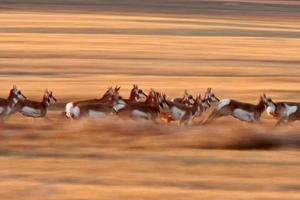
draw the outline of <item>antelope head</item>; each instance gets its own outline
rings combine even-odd
[[[185,92],[181,100],[181,103],[188,105],[192,105],[195,104],[195,100],[192,95],[187,92],[187,90],[185,90]]]
[[[101,100],[108,101],[106,100],[110,101],[111,100],[111,96],[115,93],[116,89],[117,88],[109,87],[106,91],[101,98]]]
[[[46,89],[45,92],[44,97],[47,101],[47,103],[48,105],[53,102],[53,103],[56,102],[57,102],[57,100],[53,95],[52,91],[48,91],[48,89]]]
[[[207,90],[205,94],[205,99],[206,99],[210,102],[208,103],[214,102],[218,102],[221,100],[217,97],[216,96],[211,90],[211,88],[207,88]]]
[[[138,88],[138,86],[134,84],[132,89],[131,92],[131,96],[132,94],[137,102],[140,98],[144,97],[148,97],[147,96],[143,91],[143,90]]]
[[[160,109],[164,112],[169,113],[170,111],[171,106],[168,101],[165,94],[161,95],[160,93],[159,98],[159,105]]]
[[[160,93],[156,92],[155,90],[151,88],[146,101],[150,101],[156,106],[158,106],[160,101]]]
[[[17,89],[16,85],[14,85],[12,89],[10,91],[10,98],[11,96],[15,105],[20,99],[22,101],[27,99],[26,98],[22,93],[21,90]]]
[[[197,110],[194,115],[195,117],[199,116],[202,112],[203,110],[201,108],[202,106],[203,108],[202,103],[201,95],[198,95],[195,100],[195,104],[194,105],[197,109]]]

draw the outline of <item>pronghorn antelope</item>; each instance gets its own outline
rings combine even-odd
[[[256,105],[248,103],[245,103],[237,101],[230,99],[224,99],[219,102],[216,107],[205,122],[204,121],[205,124],[209,123],[215,119],[224,116],[228,116],[230,115],[242,121],[251,122],[260,122],[260,118],[265,109],[265,107],[262,96],[259,100],[259,101]]]
[[[123,109],[116,111],[117,115],[123,117],[125,116],[133,118],[142,119],[155,120],[158,118],[160,109],[159,110],[159,106],[158,93],[151,89],[149,93],[145,102],[133,102],[127,105]],[[115,106],[114,109],[116,110]]]
[[[189,106],[176,102],[167,100],[165,95],[164,94],[162,100],[160,103],[161,108],[163,113],[166,115],[171,116],[172,119],[178,121],[180,126],[183,123],[189,123],[193,120],[192,119],[198,116],[203,112],[203,108],[201,104],[201,97],[199,96],[195,99],[195,103],[191,106]]]
[[[23,101],[27,98],[22,94],[23,93],[19,90],[18,90],[16,86],[14,85],[12,89],[10,90],[9,95],[7,99],[0,98],[0,117],[3,117],[8,116],[16,112],[16,108],[15,107],[18,102]]]
[[[123,109],[130,104],[135,103],[140,101],[138,100],[142,98],[142,96],[147,97],[147,95],[142,91],[144,90],[139,89],[137,85],[134,84],[132,90],[131,88],[130,94],[128,99],[123,99],[121,96],[120,98],[116,103],[114,106],[114,111],[117,112],[118,112]]]
[[[110,96],[109,101],[97,103],[83,103],[77,104],[73,107],[72,111],[73,113],[72,118],[88,117],[95,118],[102,118],[108,115],[113,113],[114,111],[113,107],[117,104],[118,101],[120,101],[120,97],[118,91],[119,90],[114,90],[114,93]]]
[[[28,100],[20,101],[16,106],[17,110],[22,114],[25,116],[36,118],[41,117],[45,117],[47,113],[48,108],[51,103],[57,101],[55,97],[53,95],[52,91],[48,91],[46,88],[44,95],[43,96],[43,100],[40,102]]]
[[[300,120],[300,103],[292,102],[273,102],[272,99],[264,94],[263,97],[264,102],[266,107],[266,110],[268,115],[278,119],[276,126],[284,122],[287,122]]]
[[[201,99],[201,96],[198,97],[199,101],[200,112],[195,116],[193,117],[197,117],[199,116],[205,111],[210,108],[213,102],[218,102],[220,101],[218,97],[217,98],[213,92],[212,94],[211,88],[207,88],[204,99]],[[195,104],[195,100],[191,95],[187,93],[187,90],[185,90],[185,93],[183,98],[179,98],[173,99],[170,101],[181,103],[187,106],[192,106]],[[176,117],[175,119],[170,115],[169,115],[166,113],[161,113],[162,117],[166,119],[168,123],[172,121],[176,121]]]
[[[171,99],[171,101],[176,102],[187,105],[193,105],[195,102],[195,100],[192,95],[187,92],[187,90],[185,90],[185,92],[182,98],[177,98]]]
[[[110,101],[114,93],[118,92],[120,89],[121,88],[116,86],[115,88],[111,87],[109,87],[102,97],[99,99],[94,99],[78,101],[67,103],[65,107],[65,113],[66,117],[71,118],[75,117],[74,116],[74,107],[75,107],[80,104],[85,104],[100,103],[104,103]]]

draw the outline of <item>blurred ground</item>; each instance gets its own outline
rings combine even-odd
[[[166,199],[300,199],[299,168],[299,122],[275,129],[272,125],[276,122],[264,115],[262,125],[250,125],[231,119],[223,119],[210,126],[200,126],[178,127],[174,124],[168,125],[145,122],[123,121],[119,119],[68,121],[60,117],[63,104],[71,100],[100,97],[110,85],[122,85],[121,94],[126,97],[134,82],[146,91],[151,88],[163,91],[170,97],[181,96],[186,88],[193,94],[202,93],[210,86],[218,97],[235,99],[255,103],[263,91],[278,100],[299,101],[300,75],[299,61],[300,43],[300,1],[283,1],[279,0],[265,1],[252,0],[186,1],[181,0],[167,1],[160,0],[146,1],[56,0],[50,1],[20,0],[0,1],[0,96],[5,97],[13,84],[17,84],[28,98],[40,100],[45,88],[52,89],[60,104],[51,106],[48,120],[24,118],[18,114],[1,123],[0,152],[0,199]]]

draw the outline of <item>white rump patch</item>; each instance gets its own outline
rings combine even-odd
[[[67,103],[65,107],[66,116],[69,118],[72,118],[73,113],[72,112],[73,106],[73,102],[69,102],[71,103]]]
[[[185,114],[187,112],[180,109],[175,106],[174,105],[171,109],[171,113],[174,118],[178,120],[181,120]]]
[[[298,108],[297,106],[290,106],[286,104],[285,105],[284,103],[286,112],[285,113],[287,117],[296,112]]]
[[[40,110],[25,106],[26,107],[23,107],[21,111],[22,111],[22,114],[33,117],[39,117],[41,116],[41,112]]]
[[[233,115],[237,118],[243,121],[246,121],[251,122],[255,121],[254,117],[254,113],[251,113],[247,111],[240,109],[236,109],[233,111]]]
[[[150,114],[148,113],[137,110],[133,110],[132,112],[132,116],[135,118],[140,118],[149,119],[150,118]]]
[[[221,100],[218,104],[217,110],[218,109],[219,110],[226,106],[227,105],[229,105],[231,101],[230,99],[225,99]]]
[[[89,117],[96,118],[101,118],[106,116],[106,113],[102,112],[95,111],[91,110],[89,110],[88,115]]]

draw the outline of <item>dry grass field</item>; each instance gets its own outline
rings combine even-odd
[[[97,0],[0,0],[0,95],[5,98],[13,84],[17,85],[29,99],[41,100],[45,88],[52,89],[59,102],[50,107],[48,119],[32,119],[16,114],[0,123],[0,199],[52,200],[131,199],[237,199],[277,199],[300,200],[300,122],[274,128],[275,121],[264,114],[262,124],[247,124],[230,118],[218,120],[213,125],[201,126],[197,123],[186,127],[179,127],[175,124],[168,125],[143,121],[123,120],[113,117],[108,119],[69,121],[61,117],[64,103],[73,100],[99,97],[110,85],[122,85],[121,94],[126,97],[133,84],[137,84],[146,91],[152,88],[164,92],[170,97],[181,96],[186,88],[193,94],[202,93],[210,86],[219,98],[231,98],[254,103],[264,91],[276,100],[300,101],[300,2],[295,0],[208,0],[151,0],[115,0],[111,1]]]

